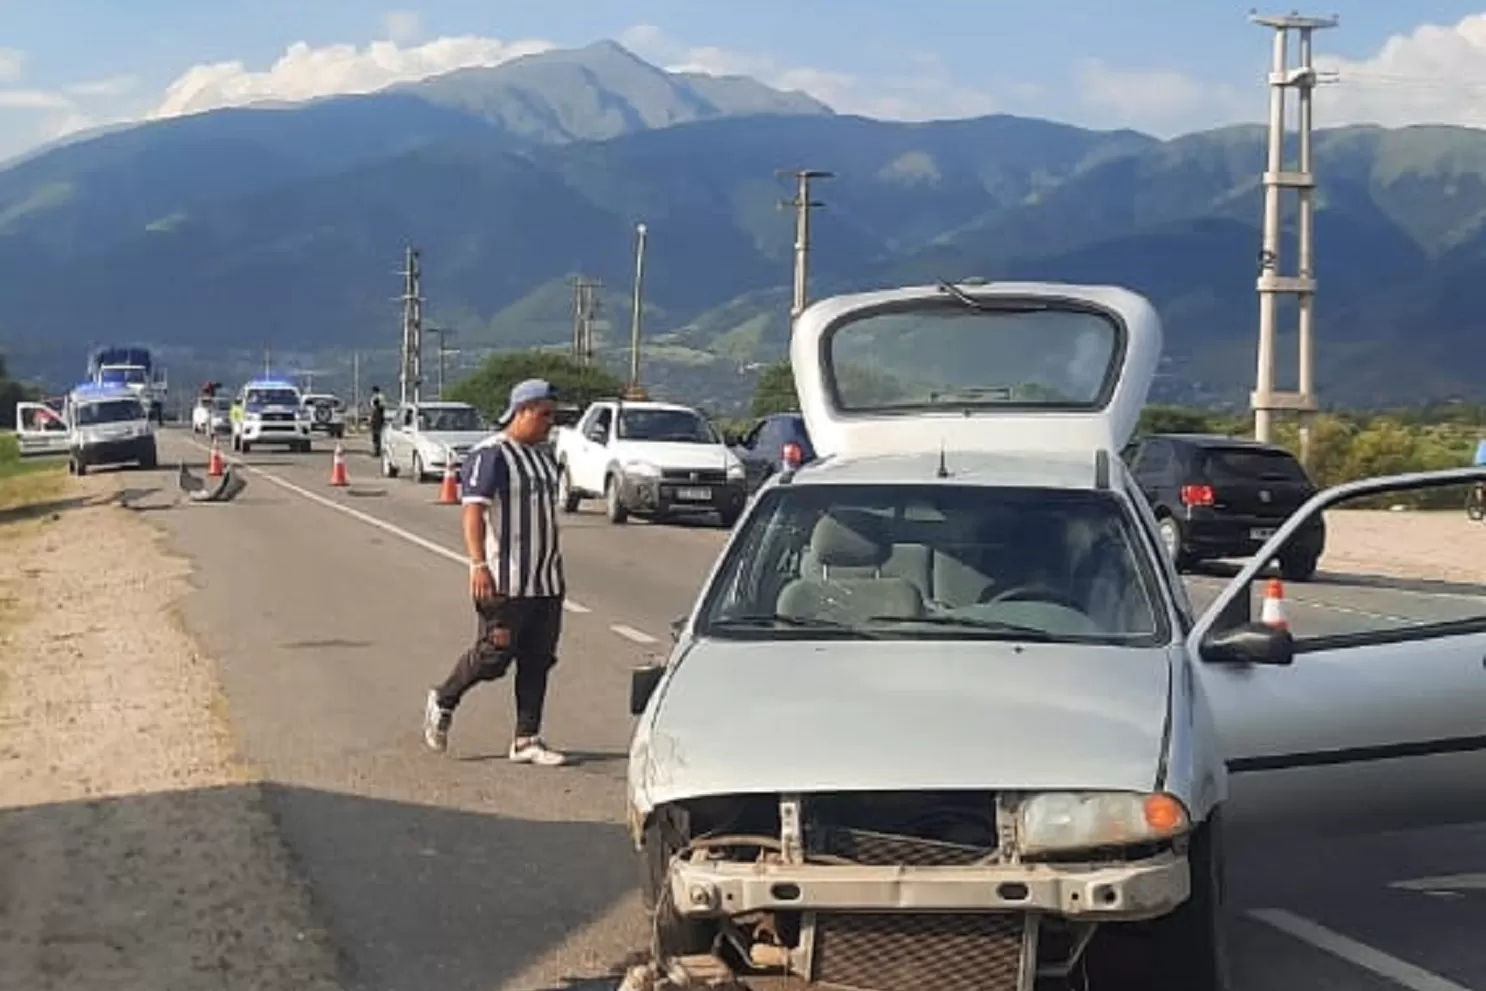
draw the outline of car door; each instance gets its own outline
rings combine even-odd
[[[572,466],[575,484],[582,490],[588,492],[603,492],[608,459],[608,439],[613,419],[613,408],[608,406],[596,408],[592,417],[583,427],[578,440],[579,451],[576,465]]]
[[[765,452],[767,437],[774,422],[773,418],[765,418],[755,425],[740,441],[734,451],[743,464],[749,492],[756,490],[768,476],[769,468]]]
[[[44,403],[22,402],[16,404],[15,419],[18,445],[22,455],[65,454],[69,447],[70,434],[62,417]]]
[[[1448,534],[1450,521],[1428,513],[1388,512],[1411,498],[1434,491],[1445,505],[1470,483],[1486,479],[1485,467],[1363,480],[1329,489],[1308,500],[1240,571],[1193,627],[1187,647],[1209,704],[1227,768],[1226,824],[1252,836],[1304,826],[1308,834],[1380,830],[1486,819],[1486,582],[1451,584],[1391,577],[1393,565],[1376,565],[1385,578],[1364,574],[1372,549],[1330,545],[1318,584],[1304,586],[1299,598],[1286,598],[1294,657],[1285,664],[1217,660],[1212,637],[1239,625],[1252,607],[1252,581],[1308,519],[1325,510],[1332,541],[1346,502],[1386,495],[1385,507],[1373,510],[1379,525],[1395,516],[1397,529],[1417,525]],[[1421,571],[1432,574],[1425,547]]]

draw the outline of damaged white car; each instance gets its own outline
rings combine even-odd
[[[1328,799],[1356,822],[1377,811],[1402,822],[1426,808],[1399,785],[1429,761],[1429,781],[1479,782],[1486,767],[1486,621],[1317,640],[1298,653],[1289,631],[1251,622],[1251,580],[1305,519],[1351,492],[1486,478],[1483,468],[1358,483],[1320,494],[1279,531],[1201,618],[1195,617],[1146,503],[1116,454],[1131,438],[1161,355],[1161,323],[1146,299],[1119,288],[1039,284],[939,285],[824,299],[796,320],[790,350],[801,407],[820,459],[768,482],[738,524],[664,665],[635,671],[630,709],[640,717],[629,754],[628,806],[654,933],[654,964],[630,980],[670,986],[841,987],[874,991],[1023,991],[1045,987],[1211,990],[1227,986],[1222,916],[1224,831],[1255,810],[1269,823]]]

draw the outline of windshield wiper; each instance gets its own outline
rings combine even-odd
[[[712,629],[745,628],[758,628],[784,626],[806,629],[828,630],[834,632],[840,632],[862,637],[871,637],[870,633],[861,629],[834,621],[816,618],[788,616],[777,614],[764,614],[732,617],[711,622],[707,626]]]
[[[1007,634],[1012,637],[1043,642],[1054,642],[1058,639],[1044,630],[999,621],[943,615],[931,615],[917,617],[895,616],[873,616],[868,618],[869,623],[920,624],[966,628]]]

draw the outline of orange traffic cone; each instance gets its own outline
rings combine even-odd
[[[459,503],[459,497],[457,475],[452,465],[446,465],[437,503],[443,505],[450,505]]]
[[[213,477],[219,477],[224,473],[225,465],[223,456],[220,450],[217,438],[213,436],[211,444],[207,475]]]
[[[342,445],[338,443],[334,449],[330,482],[329,484],[334,487],[346,487],[349,483],[346,463]]]
[[[1283,586],[1279,579],[1275,578],[1268,581],[1263,600],[1260,621],[1264,624],[1276,629],[1288,629],[1288,622],[1285,612]]]

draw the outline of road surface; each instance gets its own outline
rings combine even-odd
[[[220,664],[240,744],[274,787],[273,811],[344,957],[349,986],[370,991],[519,988],[613,987],[605,976],[645,942],[622,815],[629,669],[664,651],[670,621],[685,612],[726,535],[713,526],[610,526],[594,508],[568,521],[564,539],[573,600],[547,722],[550,741],[580,758],[573,768],[551,770],[509,766],[503,759],[511,719],[508,681],[481,688],[460,709],[447,756],[431,755],[420,743],[420,719],[425,689],[442,676],[472,632],[456,508],[436,505],[438,485],[381,479],[371,458],[358,449],[348,454],[350,488],[329,488],[330,458],[323,450],[311,455],[253,453],[249,488],[236,503],[152,514],[195,565],[197,590],[184,607],[188,624]],[[1233,858],[1235,966],[1243,991],[1289,988],[1442,991],[1485,987],[1486,885],[1457,877],[1486,866],[1486,823],[1452,829],[1363,837],[1320,847],[1300,841]],[[1455,606],[1413,595],[1322,582],[1290,592],[1291,622],[1330,629]],[[162,433],[162,462],[204,464],[204,450],[181,430]],[[1391,888],[1393,882],[1440,876],[1434,892]],[[1194,600],[1210,598],[1221,581],[1202,577],[1191,582]]]

